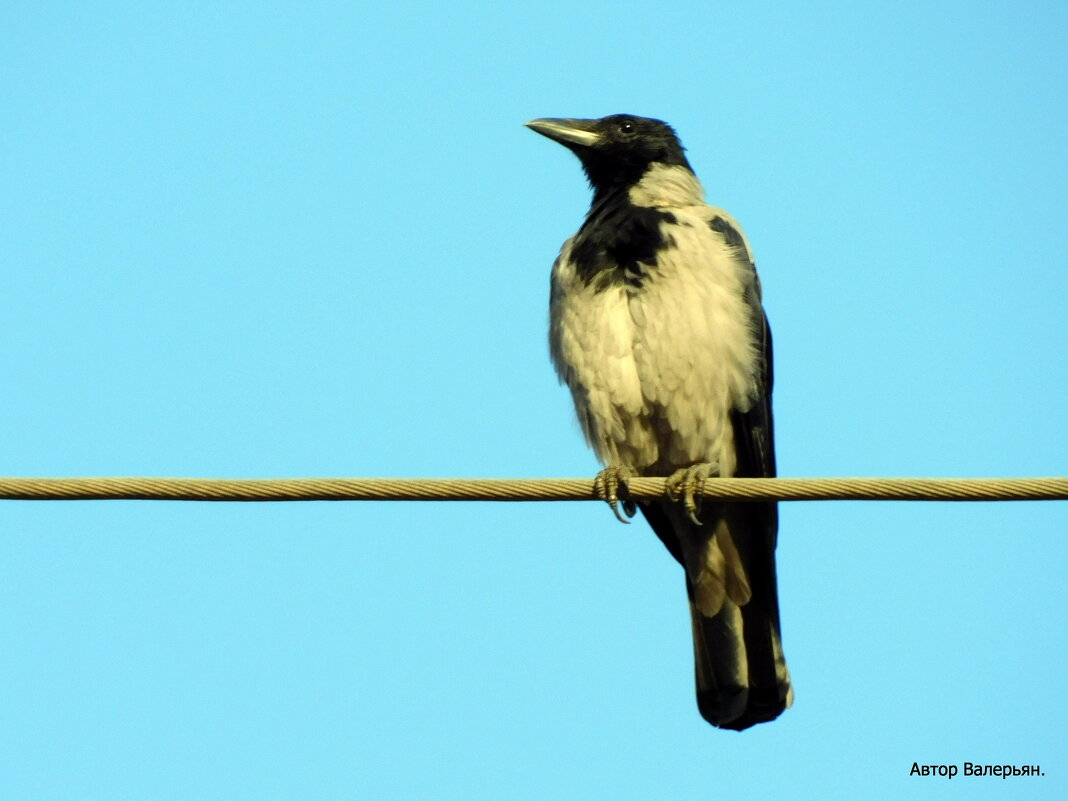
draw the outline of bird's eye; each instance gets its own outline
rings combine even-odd
[[[633,122],[628,120],[622,122],[618,124],[618,130],[621,134],[628,135],[635,133],[635,126]]]

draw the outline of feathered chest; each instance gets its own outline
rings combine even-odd
[[[550,339],[553,361],[561,378],[571,388],[584,429],[601,456],[611,458],[615,450],[636,439],[635,427],[648,428],[657,419],[659,447],[644,447],[644,453],[663,449],[671,432],[702,430],[708,434],[693,441],[720,440],[731,409],[747,409],[754,396],[759,365],[752,310],[747,295],[756,277],[751,264],[711,223],[720,218],[710,206],[672,209],[646,208],[612,217],[593,218],[566,244],[553,270]]]
[[[658,256],[675,244],[668,228],[678,223],[677,216],[670,211],[655,208],[634,206],[627,203],[604,204],[590,215],[572,242],[571,256],[577,276],[587,284],[597,281],[600,286],[620,282],[633,288],[641,288],[649,270],[657,266]]]

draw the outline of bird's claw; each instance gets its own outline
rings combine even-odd
[[[666,481],[666,494],[670,500],[677,502],[681,500],[688,517],[696,525],[702,525],[697,515],[699,499],[704,480],[718,475],[719,471],[717,463],[701,463],[675,471]]]
[[[609,466],[599,472],[594,480],[594,488],[598,497],[607,502],[617,519],[623,523],[629,523],[636,510],[633,501],[626,497],[627,493],[627,479],[634,477],[636,473],[633,469],[623,466]],[[620,490],[623,494],[622,505],[622,514],[620,510]]]

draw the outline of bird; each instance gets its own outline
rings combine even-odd
[[[701,497],[700,486],[718,477],[772,477],[776,475],[771,397],[773,381],[772,342],[752,251],[742,227],[724,210],[704,203],[704,191],[673,128],[663,121],[624,113],[596,119],[538,118],[524,125],[567,148],[577,157],[592,189],[592,203],[577,233],[565,241],[551,271],[549,344],[551,358],[560,381],[569,387],[582,432],[604,467],[594,480],[599,493],[625,523],[638,507],[670,554],[683,566],[692,626],[698,711],[714,727],[739,731],[776,718],[793,702],[793,691],[782,648],[775,557],[779,517],[775,502],[721,502]],[[664,498],[630,501],[626,481],[637,476],[667,476]]]

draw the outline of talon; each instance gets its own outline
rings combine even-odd
[[[636,510],[633,502],[628,498],[624,497],[622,501],[622,514],[620,510],[620,499],[619,495],[621,488],[624,496],[627,494],[626,479],[637,475],[631,468],[622,466],[609,466],[598,473],[594,480],[594,489],[599,498],[607,502],[617,519],[623,523],[629,523]]]
[[[685,497],[685,509],[690,520],[696,525],[701,525],[701,522],[697,515],[697,504],[694,498],[694,487],[691,485],[687,487],[687,491]]]
[[[675,502],[681,501],[688,517],[696,525],[702,525],[698,516],[698,499],[701,493],[700,489],[704,480],[718,474],[718,465],[711,463],[702,463],[675,471],[667,480],[665,493],[669,499]]]

